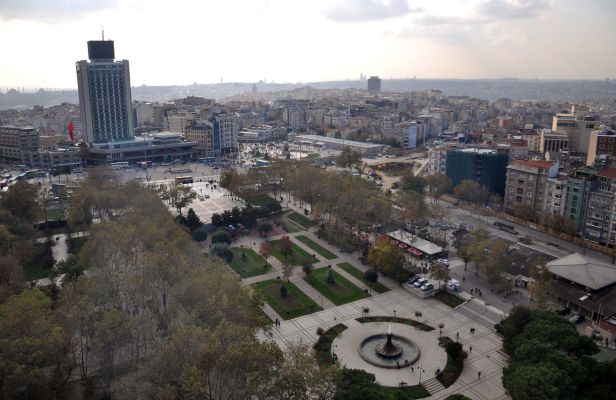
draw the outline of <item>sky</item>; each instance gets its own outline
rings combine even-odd
[[[301,82],[358,79],[360,74],[378,75],[382,78],[465,79],[489,78],[590,79],[616,78],[616,0],[219,0],[0,0],[0,90],[14,87],[39,88],[76,88],[75,62],[87,58],[87,40],[100,40],[103,28],[106,39],[114,40],[116,58],[130,60],[132,86],[160,85],[225,82]]]

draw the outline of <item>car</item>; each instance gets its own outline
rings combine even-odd
[[[437,260],[436,259],[436,263],[443,264],[441,265],[449,266],[450,263],[448,259],[442,258]]]
[[[432,289],[434,288],[433,284],[429,283],[428,283],[424,285],[419,288],[423,291],[427,291]]]
[[[410,278],[409,278],[408,282],[409,284],[413,284],[419,279],[421,278],[419,276],[415,276]]]
[[[577,324],[583,322],[585,319],[585,317],[579,314],[575,314],[575,313],[566,317],[569,321],[575,324]]]
[[[563,316],[564,316],[570,313],[570,309],[568,307],[562,306],[561,305],[556,311],[557,314]]]
[[[416,281],[415,281],[413,285],[418,288],[419,288],[428,282],[427,281],[425,278],[420,278]]]

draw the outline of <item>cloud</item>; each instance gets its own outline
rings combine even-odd
[[[64,21],[74,19],[90,13],[100,11],[117,6],[118,0],[9,0],[7,1],[0,1],[0,18],[7,20],[15,19],[34,20],[47,22]]]
[[[421,8],[410,8],[407,0],[345,0],[345,1],[327,11],[326,16],[330,19],[337,22],[361,22],[378,20],[398,17],[413,13],[419,13],[423,11]]]
[[[523,19],[535,17],[542,11],[550,7],[550,4],[545,0],[488,0],[488,1],[478,4],[477,9],[479,15],[489,18],[506,20],[509,19]]]

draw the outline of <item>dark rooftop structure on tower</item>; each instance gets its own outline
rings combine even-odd
[[[99,40],[95,41],[87,41],[88,49],[88,58],[91,60],[111,60],[115,59],[114,45],[114,41],[110,40]]]

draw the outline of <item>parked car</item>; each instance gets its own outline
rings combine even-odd
[[[418,280],[420,279],[420,276],[416,276],[418,275],[415,276],[410,278],[408,282],[409,284],[413,284]]]
[[[423,291],[427,291],[432,289],[434,288],[433,284],[429,283],[428,283],[424,285],[420,288]]]
[[[570,313],[570,309],[568,307],[562,306],[561,305],[556,311],[557,314],[563,316],[564,316]]]
[[[419,288],[428,282],[427,281],[425,278],[420,278],[416,281],[415,281],[413,285],[418,288]]]
[[[583,322],[585,318],[582,315],[578,314],[572,314],[566,317],[571,323],[577,324]]]
[[[436,262],[446,266],[449,266],[450,264],[448,259],[444,258],[439,258],[441,259],[436,260]]]

